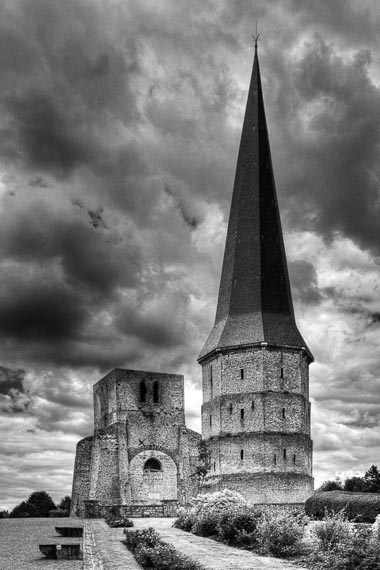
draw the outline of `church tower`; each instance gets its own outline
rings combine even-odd
[[[250,501],[256,503],[288,503],[303,502],[313,491],[308,367],[313,358],[296,325],[292,301],[282,232],[273,173],[257,51],[256,47],[237,163],[221,278],[215,323],[198,359],[202,367],[203,396],[202,415],[202,436],[207,441],[211,456],[210,470],[205,480],[205,490],[210,492],[224,488],[237,490]]]

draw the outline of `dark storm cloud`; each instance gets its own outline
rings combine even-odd
[[[368,75],[369,51],[358,51],[344,59],[334,47],[318,37],[306,42],[304,55],[294,66],[294,80],[295,94],[299,99],[298,118],[303,126],[302,131],[293,118],[289,121],[287,129],[292,138],[289,150],[297,159],[298,164],[287,186],[290,198],[295,191],[304,202],[292,203],[292,226],[314,227],[324,236],[330,238],[337,232],[349,237],[362,246],[379,253],[379,194],[378,179],[379,175],[378,154],[380,146],[380,89],[375,86]]]
[[[289,271],[291,282],[293,295],[295,299],[307,303],[315,304],[322,300],[322,295],[318,288],[316,271],[312,263],[302,260],[289,262]]]
[[[25,371],[22,369],[16,369],[16,370],[2,366],[0,366],[0,393],[4,394],[8,393],[10,389],[15,389],[19,391],[23,391],[23,380],[25,376]]]
[[[25,391],[24,386],[25,371],[22,369],[12,369],[4,366],[0,366],[0,413],[4,413],[9,414],[25,412],[30,405],[31,401],[29,394]]]
[[[54,106],[53,100],[41,93],[27,93],[19,97],[5,102],[5,106],[11,117],[15,138],[15,154],[13,158],[18,158],[21,150],[25,152],[25,158],[29,164],[38,169],[52,170],[58,173],[67,173],[80,164],[89,159],[89,149],[84,140],[80,141],[76,138],[73,127]]]
[[[1,284],[0,311],[0,335],[19,339],[36,341],[41,340],[53,342],[70,338],[77,333],[86,316],[85,311],[77,294],[59,285],[55,287],[38,283],[33,286],[11,283]]]

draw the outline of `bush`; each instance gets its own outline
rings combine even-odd
[[[216,536],[218,533],[218,525],[220,518],[215,513],[211,513],[207,514],[203,512],[198,519],[197,518],[191,529],[191,532],[197,535],[204,537]]]
[[[337,491],[317,492],[306,500],[305,507],[306,514],[316,519],[320,520],[324,518],[326,508],[330,512],[338,512],[345,508],[346,515],[349,520],[354,520],[358,522],[364,522],[373,523],[376,517],[380,512],[380,494],[376,493],[352,493],[344,491]]]
[[[190,532],[192,528],[196,521],[195,515],[191,513],[190,512],[190,511],[184,508],[180,508],[178,514],[178,516],[173,525],[175,527],[185,531]]]
[[[318,542],[319,549],[323,551],[329,551],[335,549],[347,539],[349,540],[353,533],[352,525],[350,524],[345,515],[344,510],[337,513],[330,513],[326,510],[324,520],[313,529],[313,533]]]
[[[258,545],[257,538],[257,525],[262,516],[261,512],[251,509],[244,512],[238,513],[232,516],[228,514],[223,516],[218,525],[218,539],[230,545],[248,548],[254,548]]]
[[[331,547],[325,550],[322,549],[319,542],[315,545],[313,551],[308,559],[308,563],[314,568],[320,570],[378,570],[380,567],[380,545],[370,537],[366,529],[351,525],[351,529],[349,533],[341,535],[338,541],[332,541]]]
[[[106,520],[107,524],[112,528],[129,528],[134,526],[132,521],[126,517],[114,517],[110,516],[112,517],[106,518]]]
[[[125,531],[125,543],[128,549],[134,552],[139,544],[143,544],[148,547],[152,547],[156,546],[159,540],[159,535],[155,529],[151,528],[132,531]]]
[[[297,555],[302,552],[302,541],[304,529],[304,520],[300,517],[290,517],[286,514],[280,513],[263,513],[262,517],[258,520],[257,527],[257,538],[260,550],[264,553],[284,558]]]
[[[125,531],[125,543],[129,550],[133,552],[137,561],[143,568],[147,568],[161,570],[202,570],[201,566],[187,557],[178,553],[173,546],[165,543],[160,540],[157,532],[152,528],[134,531]]]

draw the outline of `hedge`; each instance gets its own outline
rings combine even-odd
[[[331,491],[317,492],[307,499],[305,506],[306,514],[316,519],[320,520],[324,518],[326,512],[336,513],[344,509],[346,515],[349,520],[353,520],[357,522],[373,523],[380,512],[380,494],[376,493],[360,493],[337,490]]]

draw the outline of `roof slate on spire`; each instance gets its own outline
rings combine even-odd
[[[265,342],[271,345],[307,347],[295,323],[284,245],[276,193],[265,114],[257,50],[256,48],[238,156],[228,228],[222,270],[215,324],[199,356],[199,360],[218,349]]]

